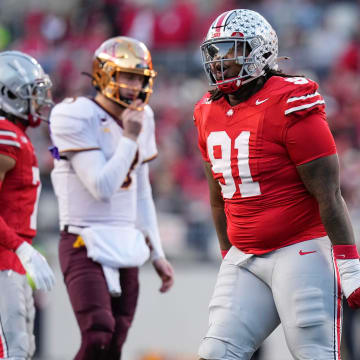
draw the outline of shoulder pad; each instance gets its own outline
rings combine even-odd
[[[5,118],[0,118],[0,147],[2,151],[2,153],[13,153],[15,152],[15,148],[19,148],[21,147],[21,143],[20,138],[22,137],[21,134],[20,129],[13,123]]]
[[[195,105],[195,110],[200,106],[204,104],[211,104],[211,101],[209,100],[211,95],[210,92],[207,92]]]
[[[288,83],[283,94],[285,103],[284,115],[292,115],[290,114],[298,115],[302,114],[316,110],[323,112],[324,111],[325,103],[324,99],[318,91],[318,84],[312,80],[300,77],[293,77],[289,78],[283,78],[284,82]]]
[[[15,124],[4,117],[0,117],[0,129],[3,130],[7,130],[15,132],[20,129],[15,125]]]
[[[201,113],[201,110],[200,110],[203,105],[207,105],[212,103],[211,99],[210,101],[210,96],[211,96],[210,92],[207,92],[195,105],[194,109],[193,118],[195,124],[198,125],[197,121],[201,121],[198,119],[201,117],[199,113]]]
[[[79,97],[75,98],[66,98],[52,109],[51,116],[68,116],[74,118],[88,118],[93,114],[93,110],[96,105],[89,99],[85,97]]]
[[[51,112],[50,119],[50,123],[51,131],[59,133],[64,133],[81,131],[84,126],[88,126],[94,116],[94,110],[96,106],[90,99],[83,97],[79,97],[77,98],[67,98],[53,108]]]

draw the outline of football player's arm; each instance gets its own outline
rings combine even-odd
[[[141,130],[143,120],[144,112],[128,109],[123,112],[121,118],[123,125],[123,134],[113,155],[108,161],[100,149],[68,153],[68,156],[74,169],[80,180],[95,198],[102,201],[109,201],[112,196],[118,191],[124,182],[129,172],[135,157],[138,146],[136,141]],[[142,101],[138,101],[135,106]]]
[[[348,211],[340,190],[339,164],[334,141],[330,131],[324,118],[320,118],[314,114],[297,123],[288,130],[288,151],[297,167],[297,171],[302,181],[309,192],[317,201],[322,222],[333,246],[333,252],[340,274],[342,290],[350,306],[354,308],[360,308],[360,264],[353,231]]]
[[[152,195],[152,191],[149,178],[149,168],[147,163],[142,163],[136,171],[137,177],[137,226],[145,235],[145,237],[149,239],[151,246],[151,259],[154,260],[161,257],[165,258],[165,255],[161,243],[155,207]]]
[[[94,198],[101,201],[109,201],[114,194],[119,190],[124,182],[132,164],[138,147],[136,142],[126,137],[122,137],[113,156],[108,161],[100,149],[67,153],[66,156],[68,157],[75,172],[81,181]]]
[[[213,176],[211,168],[211,164],[208,162],[204,162],[205,174],[208,182],[210,195],[210,202],[213,220],[219,242],[220,248],[223,255],[230,249],[231,245],[227,235],[227,221],[224,209],[224,201],[221,192],[220,186]]]
[[[296,166],[298,174],[310,194],[314,196],[318,203],[321,218],[330,239],[333,245],[346,244],[354,244],[354,235],[345,203],[341,195],[339,173],[339,166],[335,143],[327,123],[324,113],[315,111],[297,119],[290,119],[290,124],[286,131],[286,146],[290,157]]]
[[[321,218],[328,235],[333,245],[353,245],[355,242],[354,234],[346,204],[341,194],[339,175],[339,164],[337,154],[319,158],[304,164],[297,166],[297,170],[306,188],[316,199],[319,205],[319,209]]]
[[[146,237],[150,242],[152,262],[157,273],[161,279],[162,283],[160,288],[160,292],[166,292],[171,288],[174,282],[174,273],[171,264],[165,259],[165,255],[161,243],[157,219],[149,177],[149,169],[147,163],[142,163],[137,170],[137,227],[142,230]]]
[[[339,182],[339,167],[337,155],[335,154],[330,156],[321,158],[315,160],[297,167],[298,172],[307,189],[316,199],[319,205],[320,215],[323,223],[330,239],[333,245],[333,251],[340,274],[342,290],[351,308],[355,309],[360,307],[360,266],[359,257],[355,243],[354,234],[346,204],[341,194]]]
[[[13,229],[9,227],[2,217],[0,215],[0,230],[1,234],[0,241],[3,246],[15,252],[26,271],[30,275],[34,282],[37,289],[47,290],[51,290],[55,282],[55,277],[45,258],[27,242],[17,235]],[[0,192],[1,190],[1,185],[5,178],[7,172],[14,168],[16,164],[16,160],[9,156],[0,153]]]
[[[1,234],[0,241],[2,245],[11,250],[16,250],[21,244],[24,240],[19,237],[14,230],[10,228],[0,215],[0,230]],[[5,179],[7,172],[14,168],[16,164],[16,160],[13,158],[4,154],[0,154],[0,187],[0,191],[4,191],[1,188],[2,184]]]

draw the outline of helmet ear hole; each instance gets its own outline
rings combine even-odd
[[[149,83],[149,78],[150,77],[146,76],[144,78],[143,84],[143,88],[147,87]]]
[[[7,96],[11,99],[13,100],[17,98],[16,95],[9,90],[7,92]]]
[[[246,42],[246,51],[245,49],[246,53],[245,55],[247,56],[251,53],[252,49],[252,48],[249,43],[250,42]]]

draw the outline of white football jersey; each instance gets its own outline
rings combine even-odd
[[[97,224],[104,224],[124,226],[134,226],[136,219],[136,174],[139,164],[146,162],[156,157],[157,153],[153,110],[147,105],[144,109],[145,113],[142,130],[138,139],[138,150],[134,159],[133,166],[124,183],[109,201],[101,201],[92,196],[76,174],[70,163],[66,158],[66,153],[96,149],[100,149],[107,160],[113,156],[123,130],[109,113],[91,99],[83,97],[65,99],[65,100],[53,108],[50,119],[51,136],[53,143],[58,149],[61,156],[61,160],[54,160],[54,168],[51,177],[55,193],[58,199],[60,223],[60,228],[65,225],[86,226]]]

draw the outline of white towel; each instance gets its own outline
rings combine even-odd
[[[113,297],[120,297],[122,292],[120,282],[120,274],[119,269],[110,267],[105,265],[102,265],[102,267],[104,275],[110,295]]]
[[[139,267],[143,265],[148,259],[150,255],[150,251],[145,241],[144,236],[141,231],[135,228],[125,227],[103,226],[93,226],[85,228],[80,234],[85,243],[88,257],[101,264],[114,268]]]

